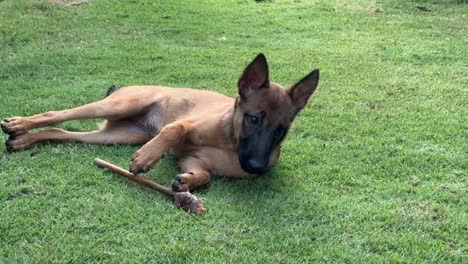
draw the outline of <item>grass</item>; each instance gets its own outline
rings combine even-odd
[[[464,263],[468,261],[467,137],[468,7],[465,1],[397,1],[336,1],[276,0],[260,2],[242,0],[162,1],[139,0],[125,1],[110,0],[90,1],[88,5],[68,6],[41,1],[0,0],[0,116],[26,115],[72,107],[102,98],[109,85],[160,84],[169,86],[204,88],[235,96],[237,80],[244,66],[259,52],[264,52],[269,60],[272,81],[290,86],[314,68],[321,68],[321,84],[309,105],[299,116],[285,143],[279,163],[265,175],[251,180],[214,179],[210,188],[197,193],[209,208],[207,215],[199,217],[177,210],[168,198],[95,167],[91,161],[101,156],[124,167],[138,146],[100,146],[70,143],[37,145],[26,151],[9,154],[0,146],[0,263],[46,262],[247,262],[282,263],[315,261],[324,262],[351,262]],[[179,171],[173,158],[167,157],[147,175],[167,185]],[[70,130],[89,130],[95,128],[95,121],[73,121],[60,126]],[[422,11],[415,6],[423,6],[431,11]]]

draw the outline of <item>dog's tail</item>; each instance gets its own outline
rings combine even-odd
[[[107,91],[105,97],[107,97],[111,95],[113,93],[119,89],[114,85],[112,85]]]

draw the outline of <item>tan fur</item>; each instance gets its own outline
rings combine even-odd
[[[8,150],[21,150],[42,141],[77,141],[95,144],[145,144],[133,155],[130,165],[130,171],[135,173],[147,171],[168,152],[174,155],[179,159],[179,165],[184,173],[176,177],[179,191],[192,190],[208,185],[212,175],[221,175],[231,177],[251,177],[256,175],[245,172],[240,165],[237,151],[244,112],[255,111],[265,111],[268,116],[274,116],[267,122],[289,126],[298,111],[291,100],[287,90],[274,83],[270,83],[270,88],[261,90],[253,94],[247,102],[236,104],[236,100],[214,92],[185,88],[172,88],[160,86],[137,86],[121,88],[102,100],[71,109],[60,111],[54,111],[27,117],[14,117],[5,119],[1,124],[4,131],[10,135],[7,145]],[[107,120],[98,130],[89,132],[71,132],[56,128],[31,132],[32,129],[49,126],[69,120],[89,119],[102,118]],[[280,153],[280,145],[273,149],[270,158],[269,166],[276,162]]]

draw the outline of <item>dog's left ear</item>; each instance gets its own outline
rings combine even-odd
[[[261,88],[269,88],[269,80],[268,65],[265,56],[261,53],[256,56],[256,57],[245,69],[238,82],[238,93],[242,98],[246,98],[252,92]]]
[[[316,89],[318,85],[319,81],[319,71],[317,68],[298,82],[287,91],[293,103],[299,110],[303,109],[306,105],[310,96],[311,96]]]

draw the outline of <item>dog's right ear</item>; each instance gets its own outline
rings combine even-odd
[[[268,88],[269,86],[268,65],[265,56],[261,53],[256,56],[256,57],[245,69],[238,82],[238,92],[241,98],[247,98],[250,93],[261,88]]]

